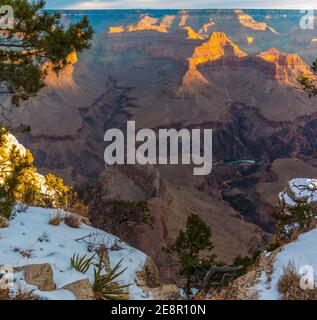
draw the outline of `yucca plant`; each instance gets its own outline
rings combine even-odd
[[[94,270],[94,282],[93,289],[97,300],[128,300],[128,293],[125,289],[129,287],[131,284],[126,285],[122,285],[114,281],[116,279],[128,269],[126,268],[120,271],[121,265],[122,260],[120,260],[116,266],[108,272],[101,274],[105,269],[105,264],[101,255],[98,265]]]
[[[95,256],[95,254],[91,257],[90,258],[86,258],[86,255],[82,256],[74,254],[72,258],[71,259],[71,267],[75,269],[77,271],[82,273],[86,273],[91,265],[93,264],[93,260]]]

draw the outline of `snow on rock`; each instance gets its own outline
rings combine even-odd
[[[9,133],[8,133],[6,134],[5,135],[5,142],[4,149],[6,156],[5,154],[6,158],[10,153],[10,152],[14,146],[21,156],[26,156],[27,150],[23,145],[19,143],[15,136]],[[34,175],[34,178],[37,183],[38,186],[40,191],[43,195],[54,196],[56,191],[52,190],[51,190],[47,187],[46,180],[44,176],[36,172],[35,173],[31,172],[29,172],[29,176]],[[9,161],[5,161],[5,165],[4,163],[1,168],[5,171],[10,170],[6,167],[8,167]],[[0,184],[3,183],[3,179],[4,178],[0,177]],[[4,160],[1,157],[0,155],[0,160]]]
[[[279,198],[283,206],[294,207],[299,203],[306,203],[315,206],[317,203],[317,179],[303,178],[297,178],[289,181],[289,182],[284,191],[279,194]]]
[[[24,146],[19,143],[15,136],[9,133],[6,136],[6,146],[9,151],[13,146],[15,146],[21,155],[25,156],[26,154],[26,150]]]
[[[297,240],[286,245],[282,249],[276,256],[273,263],[273,271],[271,275],[267,275],[264,271],[259,279],[259,283],[256,287],[258,294],[258,299],[263,300],[277,300],[281,297],[278,291],[278,282],[283,273],[284,269],[291,263],[295,266],[298,273],[301,267],[306,266],[312,266],[316,277],[317,272],[317,256],[316,252],[317,244],[317,228],[310,231],[299,236]]]
[[[55,209],[48,209],[31,207],[24,213],[17,213],[11,221],[8,228],[0,229],[0,265],[8,265],[14,268],[32,264],[38,264],[49,263],[53,270],[54,280],[57,289],[50,292],[42,292],[36,289],[35,294],[46,299],[74,299],[72,293],[61,288],[66,285],[79,280],[89,278],[90,283],[93,284],[93,274],[94,266],[90,267],[86,274],[79,273],[70,267],[70,260],[74,253],[91,257],[93,253],[89,252],[87,244],[79,239],[91,234],[98,235],[99,241],[102,241],[110,246],[117,242],[120,246],[115,250],[109,250],[110,267],[114,267],[122,258],[121,269],[128,268],[117,280],[124,284],[133,284],[128,288],[130,299],[151,299],[151,295],[145,292],[135,284],[136,278],[136,273],[141,271],[147,258],[145,254],[133,248],[122,242],[116,237],[105,232],[83,224],[78,228],[72,228],[66,225],[62,221],[59,226],[53,226],[48,223],[52,214],[56,214]],[[23,279],[20,273],[15,274],[16,285],[25,288],[31,288]]]

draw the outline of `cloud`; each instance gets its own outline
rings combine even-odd
[[[296,0],[46,0],[46,7],[50,9],[128,9],[137,8],[160,9],[171,9],[194,8],[192,9],[201,8],[283,8],[287,9],[296,8],[317,8],[316,0],[304,0],[300,1]]]

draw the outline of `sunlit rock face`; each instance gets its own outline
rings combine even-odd
[[[228,38],[226,34],[218,32],[214,32],[210,37],[209,40],[200,46],[195,48],[194,53],[191,59],[191,64],[196,65],[209,61],[213,61],[219,59],[224,56],[234,56],[240,58],[248,55],[245,53],[236,45]]]
[[[154,30],[156,31],[165,33],[169,31],[176,17],[171,15],[167,15],[165,16],[161,19],[154,18],[149,16],[150,15],[145,15],[140,18],[140,19],[136,24],[125,26],[114,26],[109,28],[109,33],[128,32],[140,31],[147,30]]]
[[[183,28],[187,31],[188,35],[188,39],[193,39],[204,40],[204,37],[200,35],[201,34],[195,32],[190,26],[186,26]]]
[[[298,55],[294,54],[286,54],[274,48],[268,50],[257,55],[263,61],[259,60],[259,64],[262,70],[267,73],[273,78],[280,81],[288,81],[292,82],[296,81],[302,71],[307,74],[311,74],[310,68]],[[265,60],[266,64],[263,63]]]
[[[234,58],[242,58],[248,55],[245,53],[236,45],[223,33],[216,32],[211,35],[209,39],[200,46],[196,47],[194,51],[193,55],[189,60],[189,70],[185,75],[183,79],[183,85],[181,89],[180,87],[180,92],[194,93],[199,91],[201,87],[202,87],[209,83],[197,69],[197,66],[208,62],[212,62],[220,59],[225,57],[224,64],[228,63],[231,64]]]
[[[47,75],[45,81],[46,85],[63,89],[76,89],[77,87],[75,82],[73,78],[74,69],[74,65],[78,62],[77,52],[73,52],[67,57],[67,61],[68,65],[61,71],[58,73],[52,70],[51,66],[47,66]]]
[[[246,14],[241,10],[236,10],[235,12],[239,21],[240,22],[242,26],[258,31],[264,31],[268,30],[274,33],[277,33],[273,28],[267,25],[267,23],[263,22],[258,22],[253,19],[251,15]]]

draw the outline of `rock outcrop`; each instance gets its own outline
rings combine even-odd
[[[185,26],[184,28],[187,32],[188,33],[188,37],[186,38],[190,39],[199,40],[204,40],[204,37],[198,33],[197,33],[189,26]]]
[[[285,188],[285,190],[280,193],[279,196],[280,203],[283,210],[287,211],[287,209],[292,208],[299,204],[307,204],[311,206],[315,211],[317,208],[317,179],[303,178],[295,178],[290,181]]]
[[[292,82],[296,81],[301,73],[302,72],[309,75],[311,72],[309,67],[298,55],[294,54],[286,54],[274,48],[268,50],[257,55],[258,58],[261,58],[255,63],[261,70],[267,74],[273,79],[280,81]]]
[[[53,275],[53,271],[51,265],[47,263],[43,263],[45,264],[33,264],[15,268],[15,272],[22,272],[26,282],[31,285],[36,286],[39,290],[44,291],[52,291],[56,289],[56,284],[55,286]]]
[[[197,65],[213,61],[218,60],[223,57],[228,57],[232,58],[233,57],[242,58],[248,55],[244,52],[235,44],[229,39],[225,33],[218,32],[214,32],[207,41],[200,46],[195,48],[193,55],[190,59],[190,67],[197,67]]]
[[[244,52],[227,37],[226,34],[219,32],[214,32],[207,41],[200,46],[196,47],[193,54],[189,59],[189,68],[187,72],[183,78],[182,86],[179,93],[189,93],[193,94],[199,92],[200,89],[208,85],[208,81],[204,77],[198,70],[198,66],[204,64],[208,62],[213,62],[222,59],[220,63],[225,64],[233,65],[235,59],[243,58],[248,55]]]
[[[175,18],[175,16],[171,15],[167,15],[163,17],[160,22],[158,18],[154,18],[147,14],[146,14],[142,16],[136,24],[127,26],[118,26],[110,27],[108,31],[110,33],[132,32],[138,31],[151,30],[164,33],[168,32],[172,25]]]
[[[258,22],[254,20],[251,16],[245,13],[241,10],[235,10],[235,12],[239,21],[241,25],[247,28],[249,28],[256,31],[270,31],[274,33],[277,33],[273,28],[267,25],[267,23],[263,22]]]
[[[81,279],[83,280],[78,280],[74,282],[64,286],[63,289],[65,289],[73,293],[77,300],[95,300],[95,296],[90,283],[89,280],[90,279]]]
[[[170,284],[164,284],[156,288],[150,290],[150,291],[153,296],[154,300],[179,300],[181,299],[181,295],[180,294],[179,289],[176,285]]]
[[[226,289],[221,291],[220,294],[216,294],[212,295],[211,299],[216,300],[258,300],[258,294],[257,285],[259,284],[260,280],[262,274],[271,275],[273,271],[273,267],[274,261],[276,256],[280,250],[277,250],[269,255],[265,253],[261,254],[258,258],[254,266],[244,275],[234,280],[230,287]]]
[[[154,262],[151,257],[147,257],[147,259],[142,270],[142,271],[137,274],[138,284],[150,288],[156,288],[160,286],[161,282],[161,278],[158,270]]]

